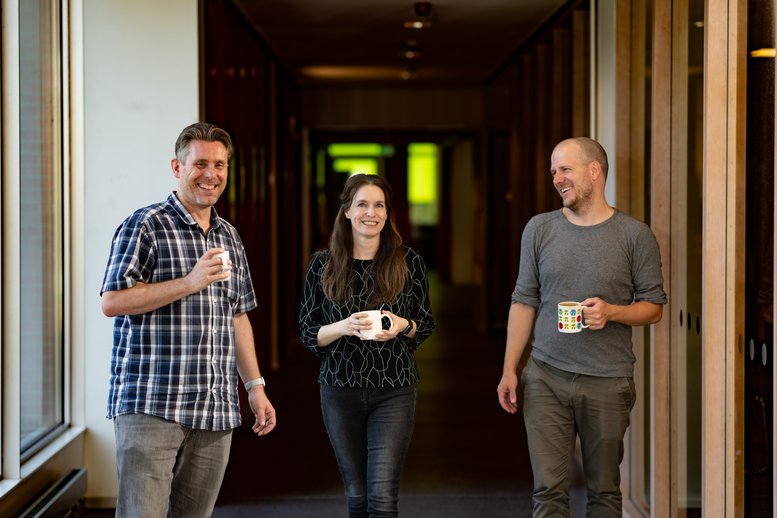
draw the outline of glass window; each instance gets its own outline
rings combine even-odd
[[[20,424],[22,458],[30,455],[45,443],[45,438],[64,421],[63,387],[64,295],[63,216],[61,78],[61,34],[59,2],[51,0],[27,0],[19,3],[20,103],[20,249],[20,305],[21,381]]]

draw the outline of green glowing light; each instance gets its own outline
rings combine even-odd
[[[330,157],[381,157],[392,156],[394,152],[393,146],[374,143],[337,143],[327,146],[327,151]]]
[[[413,143],[408,146],[408,199],[411,204],[435,204],[437,199],[436,184],[437,154],[437,145],[430,143]]]
[[[370,174],[374,175],[378,174],[378,160],[367,158],[338,158],[333,161],[333,167],[334,171],[351,175],[358,174]]]

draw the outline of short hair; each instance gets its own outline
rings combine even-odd
[[[606,180],[609,166],[607,155],[604,149],[599,142],[587,137],[577,137],[570,139],[578,144],[581,160],[588,164],[596,160],[600,165],[605,178]]]
[[[175,146],[175,157],[180,162],[185,163],[188,156],[191,141],[221,142],[227,150],[227,159],[231,158],[234,150],[233,144],[230,136],[226,131],[212,124],[203,122],[199,122],[190,125],[183,129],[176,141]]]

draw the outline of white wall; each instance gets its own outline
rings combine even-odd
[[[114,499],[116,494],[115,454],[112,423],[105,418],[112,334],[112,320],[102,315],[99,303],[99,292],[113,233],[122,220],[135,209],[164,199],[176,185],[170,166],[176,138],[183,127],[199,119],[198,37],[198,0],[83,0],[83,172],[83,192],[74,192],[74,205],[83,205],[84,291],[83,302],[84,354],[84,423],[87,427],[86,460],[89,477],[88,497],[94,499]],[[73,110],[81,108],[74,102]]]

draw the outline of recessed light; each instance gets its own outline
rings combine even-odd
[[[431,22],[416,20],[411,21],[407,21],[403,22],[403,27],[407,29],[415,29],[417,30],[430,28],[432,26]]]

